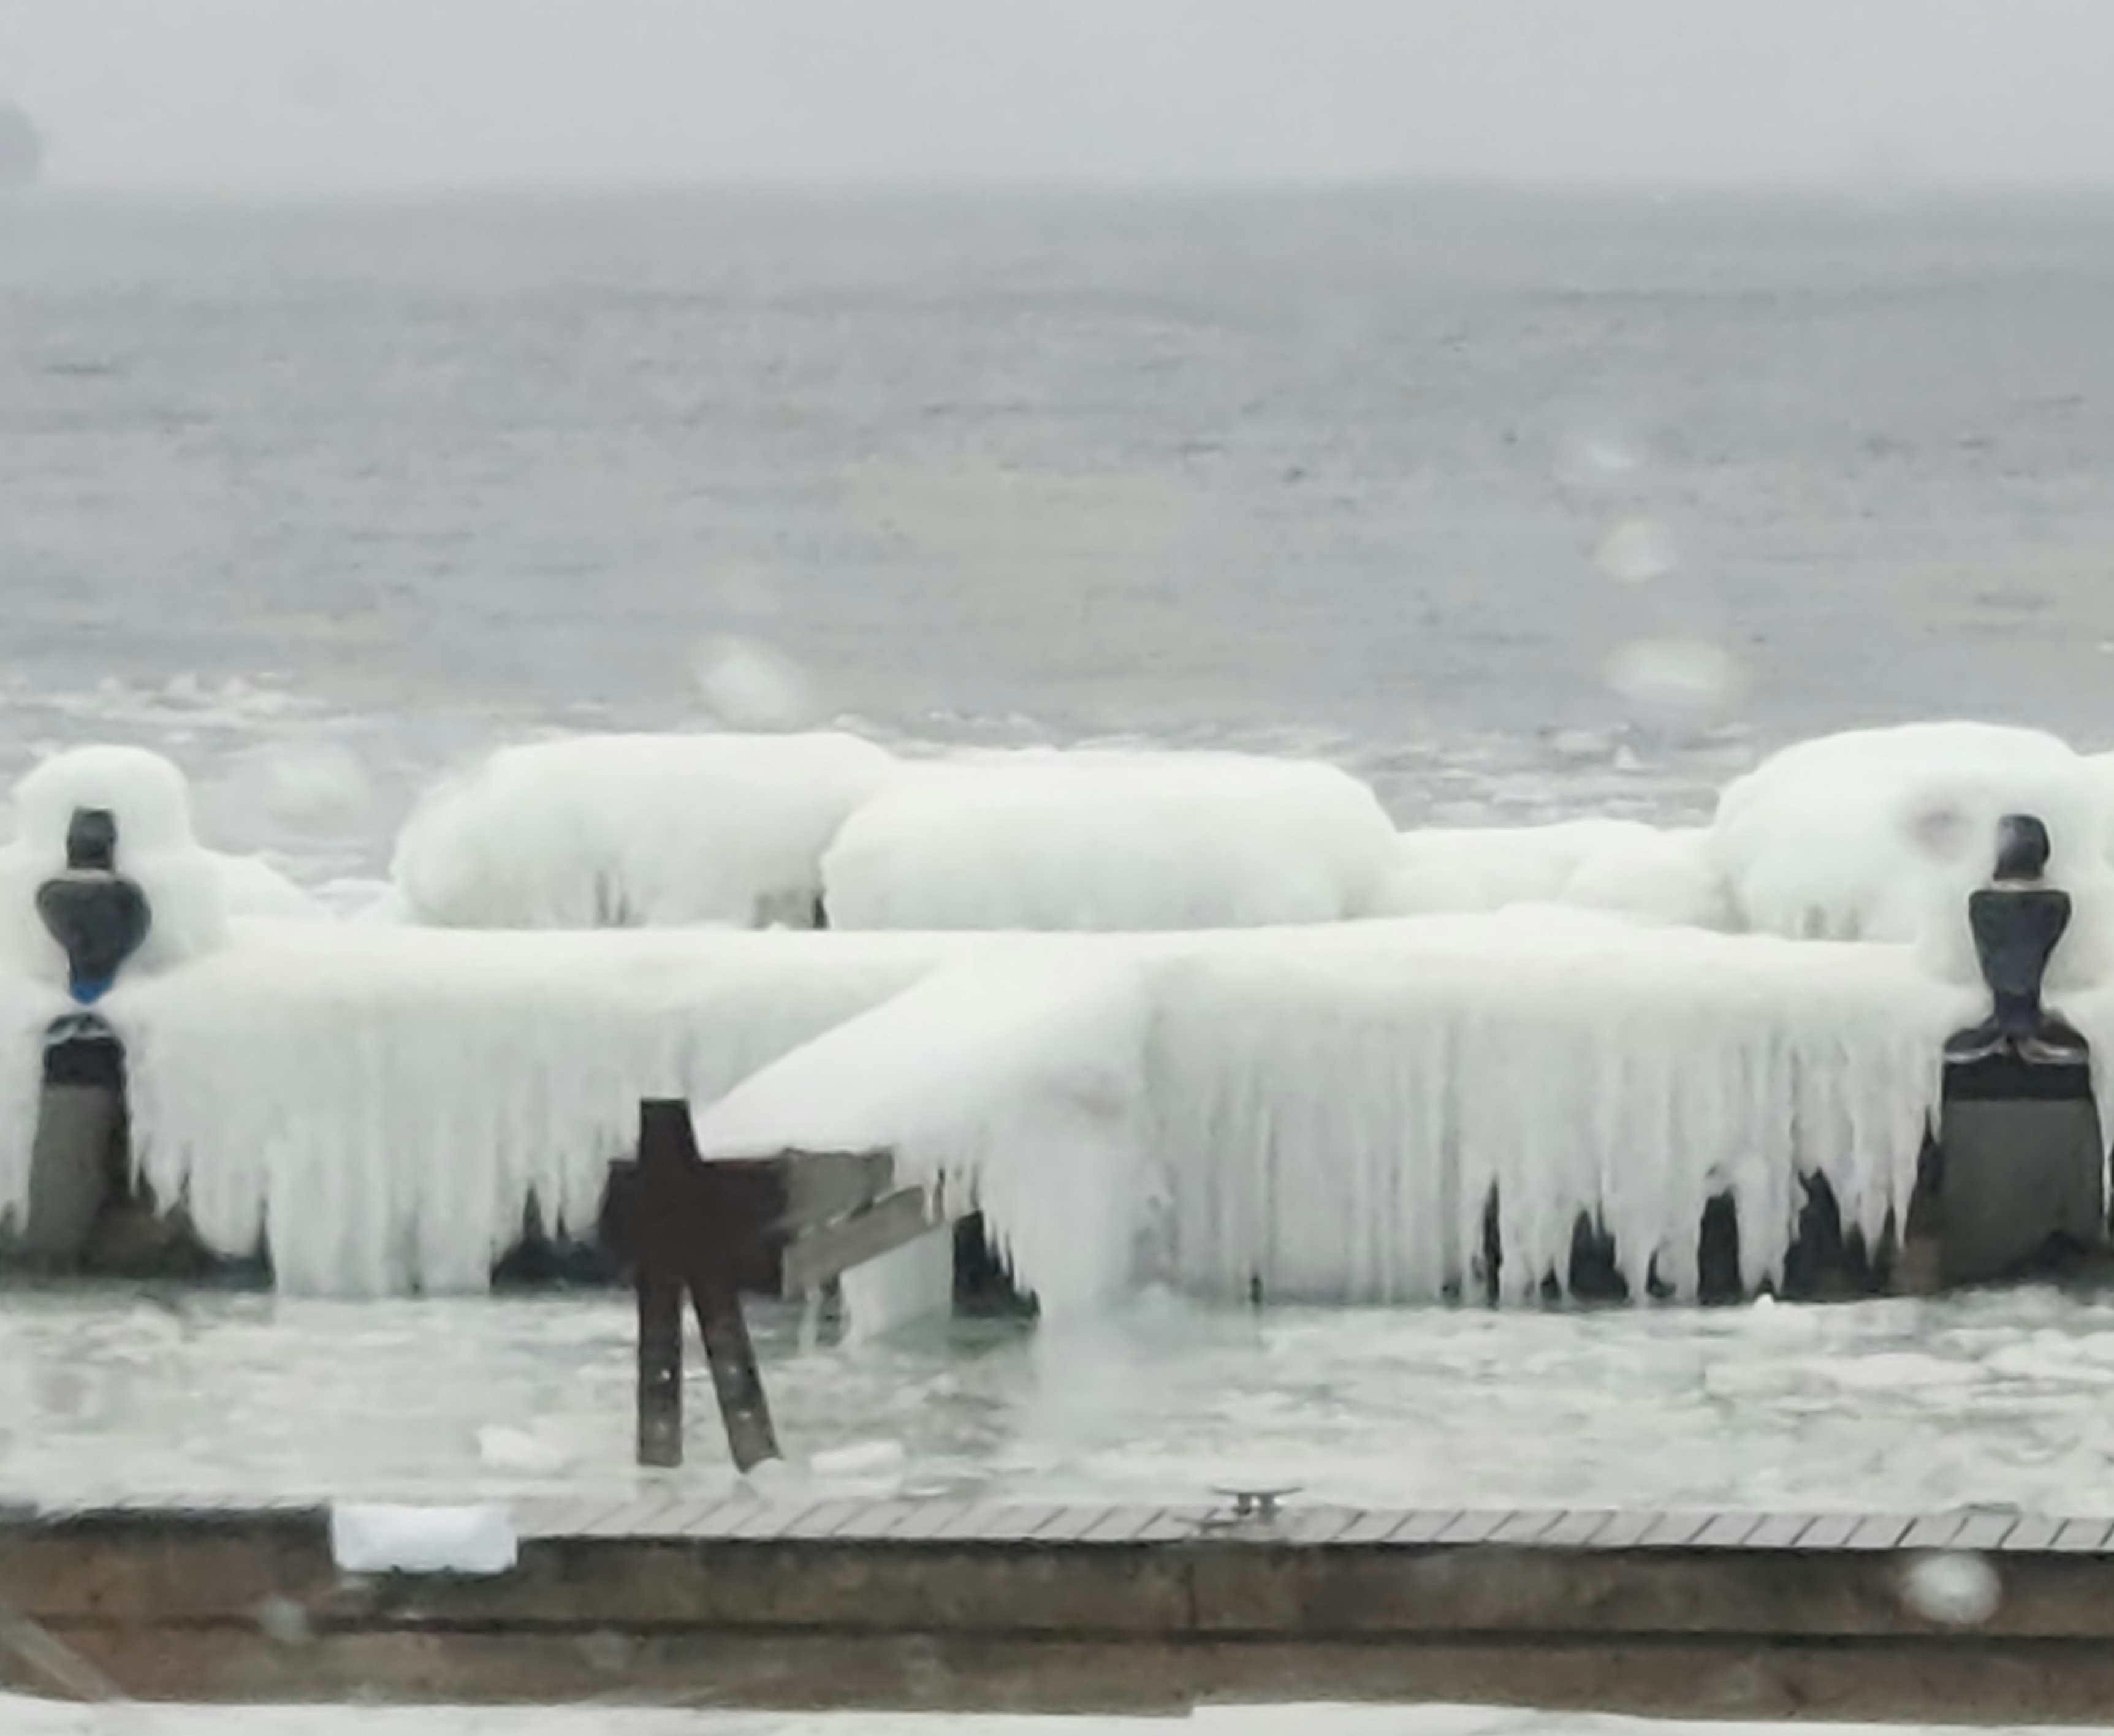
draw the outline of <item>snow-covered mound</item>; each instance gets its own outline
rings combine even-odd
[[[589,1222],[611,1158],[629,1149],[642,1096],[688,1097],[712,1150],[886,1147],[911,1176],[945,1180],[950,1209],[977,1203],[1027,1284],[1055,1309],[1083,1306],[1132,1278],[1163,1277],[1197,1294],[1375,1300],[1430,1299],[1476,1280],[1485,1204],[1497,1189],[1508,1295],[1563,1276],[1572,1228],[1581,1212],[1606,1224],[1636,1294],[1645,1272],[1692,1295],[1698,1214],[1714,1193],[1734,1194],[1750,1282],[1782,1262],[1807,1172],[1827,1176],[1847,1217],[1871,1234],[1908,1199],[1947,1033],[1969,1021],[1979,998],[1922,972],[1910,948],[1721,935],[1542,907],[1505,913],[1242,932],[1142,936],[748,933],[474,934],[326,923],[237,922],[231,944],[183,969],[121,984],[103,1005],[128,1046],[138,1154],[158,1193],[186,1199],[202,1235],[231,1253],[267,1234],[284,1288],[343,1295],[478,1288],[533,1193],[550,1219]],[[34,1029],[0,1025],[0,1076],[34,1078]],[[0,1149],[27,1149],[19,1122]]]
[[[208,854],[220,877],[224,905],[229,917],[255,916],[307,921],[329,920],[334,913],[315,897],[292,880],[263,856],[208,851]]]
[[[1366,914],[1389,863],[1395,833],[1367,787],[1328,765],[1231,755],[1031,751],[978,756],[922,768],[884,791],[850,817],[823,861],[825,901],[831,925],[848,929],[1080,930],[1166,930],[1329,922]]]
[[[1406,915],[1494,911],[1523,903],[1572,903],[1677,924],[1724,926],[1724,892],[1697,832],[1666,831],[1636,821],[1586,819],[1532,827],[1426,829],[1402,834],[1374,905],[1374,914]]]
[[[1698,828],[1646,829],[1630,835],[1613,838],[1584,857],[1565,882],[1558,898],[1562,902],[1662,924],[1720,930],[1732,926],[1729,896],[1722,875],[1711,857],[1708,831]]]
[[[1144,1029],[1151,1005],[1142,957],[1115,947],[1082,948],[1036,944],[977,951],[941,966],[910,989],[760,1071],[698,1119],[699,1149],[711,1156],[766,1156],[785,1151],[891,1150],[899,1181],[924,1181],[962,1207],[982,1207],[1014,1269],[1032,1273],[1046,1313],[1078,1312],[1120,1292],[1132,1279],[1131,1242],[1142,1205]]]
[[[140,885],[149,902],[153,920],[146,940],[128,969],[153,972],[210,951],[224,943],[228,929],[226,878],[220,859],[199,844],[194,834],[187,783],[178,768],[159,755],[136,747],[100,745],[53,755],[24,775],[12,791],[16,838],[0,852],[0,958],[42,982],[63,984],[67,976],[65,954],[44,930],[34,908],[36,889],[66,866],[66,838],[76,808],[110,810],[117,826],[117,866]]]
[[[596,735],[501,749],[472,772],[434,789],[415,810],[399,838],[391,871],[410,920],[438,925],[490,928],[597,928],[711,923],[810,926],[821,889],[821,856],[850,811],[891,779],[897,764],[883,748],[844,734]]]
[[[766,1068],[701,1118],[704,1149],[728,1156],[787,1149],[896,1149],[912,1174],[945,1176],[949,1201],[980,1203],[1028,1288],[1077,1307],[1128,1279],[1162,1279],[1193,1294],[1375,1302],[1430,1300],[1478,1281],[1485,1210],[1495,1191],[1504,1295],[1531,1300],[1548,1277],[1563,1284],[1581,1214],[1605,1227],[1633,1296],[1653,1277],[1690,1297],[1698,1281],[1697,1227],[1708,1199],[1730,1192],[1738,1208],[1744,1281],[1779,1278],[1805,1197],[1798,1176],[1820,1173],[1870,1244],[1907,1202],[1938,1085],[1940,1045],[1974,999],[1920,973],[1906,948],[1801,944],[1635,925],[1579,911],[1531,909],[1310,932],[1091,943],[1100,954],[998,953],[948,965],[904,994]]]
[[[1728,889],[1736,922],[1750,930],[1798,939],[1921,941],[1933,965],[1961,980],[1976,976],[1965,911],[1969,892],[1988,879],[1995,861],[1998,823],[2006,813],[2033,813],[2045,821],[2052,843],[2048,878],[2073,893],[2076,916],[2049,973],[2052,985],[2075,984],[2107,975],[2111,962],[2106,929],[2114,912],[2107,857],[2110,806],[2105,779],[2060,739],[2038,732],[1970,723],[1935,723],[1835,735],[1789,747],[1727,788],[1709,834],[1709,855]]]

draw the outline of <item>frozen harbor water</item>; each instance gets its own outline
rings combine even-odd
[[[2058,1515],[2114,1515],[2114,1301],[2039,1289],[1944,1300],[1805,1307],[1549,1312],[1206,1309],[1151,1295],[1105,1319],[1061,1330],[968,1322],[881,1343],[803,1350],[789,1311],[754,1309],[780,1437],[821,1494],[971,1494],[1127,1501],[1193,1501],[1228,1482],[1300,1485],[1312,1499],[1377,1505],[1713,1507],[1902,1511],[2000,1503]],[[632,1310],[622,1296],[333,1304],[219,1295],[164,1300],[106,1291],[8,1294],[0,1310],[0,1492],[66,1502],[153,1493],[459,1499],[568,1491],[625,1492],[643,1477],[707,1493],[731,1481],[700,1359],[693,1356],[688,1468],[648,1473],[632,1467]]]

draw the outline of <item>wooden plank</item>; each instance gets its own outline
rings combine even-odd
[[[1661,1516],[1656,1510],[1618,1512],[1593,1537],[1590,1546],[1595,1551],[1617,1550],[1634,1548],[1657,1523]]]
[[[524,1499],[512,1504],[513,1524],[517,1536],[524,1539],[562,1537],[574,1534],[579,1528],[611,1510],[617,1503],[606,1497],[572,1497]]]
[[[1280,1529],[1288,1541],[1311,1546],[1327,1544],[1338,1538],[1360,1515],[1360,1510],[1341,1506],[1326,1505],[1292,1510],[1280,1518]]]
[[[900,1500],[878,1500],[867,1502],[843,1521],[831,1534],[831,1541],[840,1542],[878,1540],[889,1535],[895,1527],[911,1517],[917,1504]]]
[[[1494,1545],[1520,1546],[1535,1542],[1548,1533],[1563,1515],[1554,1510],[1543,1510],[1514,1512],[1491,1535],[1489,1541]]]
[[[674,1505],[681,1497],[666,1492],[657,1492],[625,1501],[589,1524],[581,1525],[575,1535],[600,1539],[637,1536],[639,1528],[662,1510]]]
[[[1002,1515],[1014,1510],[1011,1504],[991,1499],[969,1502],[932,1533],[934,1538],[950,1540],[976,1537]]]
[[[948,1527],[979,1505],[968,1500],[928,1499],[917,1501],[915,1511],[888,1534],[897,1541],[929,1541],[942,1534]]]
[[[1552,1526],[1537,1539],[1540,1547],[1573,1549],[1591,1546],[1617,1515],[1610,1510],[1574,1510],[1559,1513]]]
[[[1684,1547],[1691,1543],[1711,1523],[1714,1515],[1708,1513],[1689,1511],[1661,1512],[1654,1524],[1638,1539],[1637,1546],[1646,1548]]]
[[[1067,1510],[1062,1506],[1051,1504],[1007,1504],[995,1512],[973,1535],[973,1542],[995,1543],[1026,1542],[1032,1540],[1039,1530]],[[970,1533],[963,1533],[964,1540],[969,1540]]]
[[[1124,1543],[1134,1541],[1162,1514],[1162,1508],[1142,1505],[1126,1505],[1112,1508],[1098,1523],[1080,1535],[1078,1541],[1087,1543]]]
[[[789,1153],[780,1161],[785,1182],[785,1213],[778,1227],[782,1233],[797,1235],[862,1210],[889,1191],[893,1173],[893,1157],[886,1151]]]
[[[1862,1515],[1837,1513],[1819,1515],[1801,1533],[1795,1546],[1801,1551],[1842,1549],[1862,1521]]]
[[[1764,1516],[1757,1513],[1723,1513],[1714,1516],[1692,1541],[1695,1546],[1718,1549],[1736,1549],[1743,1546],[1764,1523]]]
[[[1088,1505],[1068,1509],[1039,1529],[1030,1541],[1036,1546],[1076,1542],[1116,1509]]]
[[[679,1518],[672,1518],[668,1521],[671,1534],[688,1537],[717,1536],[735,1511],[748,1505],[748,1497],[730,1495],[716,1501],[707,1500],[684,1510]]]
[[[1951,1547],[1967,1523],[1967,1515],[1959,1513],[1927,1515],[1914,1521],[1899,1542],[1899,1546],[1906,1550],[1939,1550]]]
[[[790,1523],[781,1534],[788,1538],[811,1541],[829,1538],[844,1524],[868,1503],[865,1498],[841,1498],[821,1502]]]
[[[1432,1541],[1444,1546],[1467,1546],[1483,1543],[1512,1515],[1508,1510],[1485,1511],[1465,1511],[1456,1515],[1454,1520]]]
[[[777,1538],[822,1503],[812,1499],[797,1499],[789,1501],[760,1501],[744,1510],[717,1517],[712,1534],[725,1540],[772,1541]]]
[[[2061,1529],[2065,1522],[2041,1516],[2030,1515],[2021,1518],[2000,1546],[2006,1552],[2038,1552],[2044,1551]]]
[[[1163,1509],[1132,1541],[1137,1543],[1163,1543],[1186,1542],[1196,1537],[1215,1510],[1201,1504]]]
[[[2114,1526],[2104,1519],[2073,1519],[2066,1524],[2048,1546],[2052,1553],[2097,1554],[2103,1551],[2108,1533]]]
[[[2015,1513],[1974,1513],[1965,1516],[1961,1529],[1953,1536],[1949,1546],[1956,1550],[1978,1551],[1994,1549],[2001,1546],[2020,1522],[2020,1514]]]
[[[1401,1526],[1405,1514],[1397,1510],[1378,1510],[1361,1512],[1351,1525],[1335,1541],[1339,1544],[1373,1544],[1384,1541]]]
[[[1396,1528],[1381,1540],[1391,1546],[1420,1546],[1431,1544],[1463,1515],[1458,1510],[1414,1510],[1402,1514]]]
[[[1781,1550],[1792,1548],[1814,1522],[1816,1515],[1807,1514],[1778,1514],[1764,1515],[1759,1525],[1749,1536],[1743,1546],[1754,1550]]]
[[[1841,1546],[1848,1550],[1865,1551],[1889,1551],[1897,1546],[1914,1521],[1906,1515],[1868,1515],[1862,1519]]]
[[[850,1217],[800,1234],[785,1246],[781,1259],[781,1287],[784,1296],[794,1299],[810,1294],[847,1270],[908,1245],[940,1226],[944,1220],[923,1189],[905,1189]]]

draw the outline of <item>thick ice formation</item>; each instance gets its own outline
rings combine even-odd
[[[295,1292],[358,1295],[482,1289],[492,1258],[517,1236],[531,1194],[549,1223],[591,1227],[611,1158],[632,1149],[641,1098],[675,1095],[710,1103],[766,1063],[909,985],[937,957],[937,943],[914,936],[841,937],[704,930],[620,934],[488,934],[349,924],[250,921],[235,923],[232,943],[181,971],[120,983],[101,1005],[128,1048],[136,1157],[161,1199],[185,1199],[200,1234],[217,1250],[245,1253],[267,1232],[281,1286]],[[34,1049],[0,1056],[0,1078],[34,1078]]]
[[[1588,819],[1538,826],[1515,828],[1429,828],[1402,833],[1397,840],[1387,875],[1373,902],[1374,914],[1401,916],[1498,910],[1517,903],[1559,902],[1567,884],[1584,863],[1598,852],[1641,843],[1659,834],[1640,822]]]
[[[325,905],[286,876],[263,856],[208,851],[206,854],[219,875],[225,910],[230,917],[256,916],[297,920],[327,920],[333,914]]]
[[[1368,788],[1327,765],[1230,755],[1034,751],[976,756],[921,768],[884,791],[850,817],[824,860],[825,898],[832,926],[850,929],[1160,930],[1327,922],[1365,915],[1388,868],[1395,838],[1391,824]]]
[[[2114,915],[2107,854],[2111,814],[2105,778],[2059,739],[2037,732],[1970,723],[1935,723],[1848,733],[1805,742],[1781,752],[1725,791],[1710,835],[1710,857],[1727,884],[1737,922],[1754,930],[1801,939],[1920,941],[1933,966],[1962,981],[1976,978],[1965,917],[1966,895],[1992,871],[1998,821],[2008,812],[2033,812],[2047,823],[2052,845],[2048,877],[2075,897],[2077,916],[2050,971],[2051,984],[2074,984],[2104,977],[2114,962],[2107,929]]]
[[[412,920],[451,927],[587,928],[714,923],[809,927],[821,887],[820,858],[848,813],[891,779],[897,764],[884,749],[844,734],[591,735],[501,749],[473,772],[437,788],[416,809],[398,840],[392,872]]]
[[[785,1151],[892,1150],[899,1181],[927,1184],[955,1212],[982,1207],[1015,1269],[1032,1274],[1046,1313],[1073,1312],[1106,1299],[1128,1285],[1141,1168],[1142,1071],[1149,1003],[1143,959],[1120,946],[995,945],[944,965],[900,995],[831,1030],[750,1077],[698,1119],[699,1148],[711,1156],[762,1156]]]
[[[1506,1295],[1531,1298],[1547,1276],[1566,1280],[1574,1224],[1583,1213],[1609,1231],[1634,1295],[1653,1274],[1684,1296],[1695,1293],[1697,1226],[1707,1199],[1729,1191],[1739,1208],[1745,1281],[1778,1277],[1803,1202],[1800,1174],[1826,1175],[1850,1223],[1875,1243],[1889,1213],[1906,1207],[1937,1090],[1939,1044],[1974,1003],[1921,975],[1902,948],[1827,947],[1634,927],[1580,913],[1524,909],[1504,916],[1370,924],[1357,930],[1094,943],[1100,964],[1024,952],[951,964],[903,996],[766,1069],[702,1119],[703,1138],[720,1152],[897,1148],[914,1174],[948,1176],[950,1200],[980,1202],[1028,1288],[1079,1304],[1132,1277],[1161,1277],[1200,1294],[1370,1301],[1430,1300],[1476,1281],[1486,1201],[1497,1190]],[[1142,1054],[1124,1050],[1142,1018]]]
[[[1603,1221],[1634,1295],[1651,1268],[1685,1295],[1696,1285],[1696,1227],[1708,1197],[1730,1190],[1739,1208],[1744,1277],[1750,1285],[1779,1270],[1801,1202],[1798,1174],[1825,1174],[1851,1222],[1875,1239],[1889,1209],[1905,1207],[1938,1080],[1938,1044],[1974,1002],[1927,979],[1899,948],[1815,947],[1672,929],[1644,930],[1581,913],[1526,909],[1503,915],[1384,925],[1297,953],[1274,946],[1197,952],[1162,974],[1146,1074],[1155,1122],[1151,1146],[1169,1195],[1167,1268],[1183,1288],[1235,1294],[1255,1275],[1272,1295],[1387,1300],[1430,1297],[1470,1278],[1488,1192],[1498,1189],[1506,1294],[1531,1297],[1545,1274],[1564,1279],[1574,1222],[1582,1212]]]
[[[1588,819],[1531,827],[1427,829],[1403,833],[1396,843],[1390,868],[1372,904],[1373,915],[1411,915],[1494,911],[1525,903],[1567,903],[1667,923],[1723,928],[1728,915],[1723,884],[1700,831],[1660,829],[1636,821]]]
[[[330,1510],[329,1525],[333,1563],[341,1573],[360,1574],[378,1574],[494,1575],[511,1572],[518,1561],[519,1542],[508,1510],[502,1505],[437,1506],[337,1503]]]
[[[151,973],[221,946],[226,936],[227,902],[222,869],[194,838],[187,784],[181,771],[166,758],[142,748],[109,746],[77,749],[46,760],[21,779],[12,793],[16,837],[0,852],[0,960],[44,983],[63,984],[67,975],[65,955],[44,930],[35,910],[35,889],[65,866],[66,834],[76,808],[110,810],[117,824],[117,866],[140,884],[150,902],[153,926],[130,969]]]
[[[1911,1187],[1943,1035],[1974,1010],[1975,996],[1931,980],[1901,947],[1799,945],[1530,909],[1505,914],[1193,936],[945,937],[786,934],[476,934],[314,924],[238,924],[236,943],[183,971],[119,987],[105,1004],[130,1049],[137,1132],[146,1173],[165,1198],[183,1195],[214,1246],[245,1251],[267,1227],[283,1286],[342,1295],[478,1288],[532,1193],[565,1224],[590,1221],[610,1158],[629,1149],[641,1096],[688,1096],[712,1149],[895,1149],[909,1176],[944,1181],[951,1208],[979,1203],[1027,1286],[1064,1308],[1155,1272],[1198,1292],[1389,1300],[1432,1297],[1472,1278],[1485,1196],[1499,1188],[1508,1293],[1563,1274],[1573,1222],[1582,1211],[1604,1221],[1636,1289],[1648,1270],[1692,1293],[1696,1220],[1710,1194],[1735,1194],[1750,1281],[1777,1268],[1795,1220],[1799,1172],[1826,1174],[1848,1218],[1874,1235]]]
[[[1703,1202],[1732,1194],[1750,1284],[1779,1269],[1809,1174],[1820,1174],[1868,1239],[1906,1204],[1937,1085],[1942,1039],[1984,1008],[1965,953],[1964,893],[1988,873],[1997,815],[2025,808],[2048,820],[2080,919],[2057,989],[2104,1058],[2114,1058],[2114,976],[2101,966],[2105,774],[2048,738],[1955,724],[1811,743],[1736,784],[1707,834],[1608,825],[1396,839],[1362,787],[1319,767],[1131,756],[1009,756],[905,777],[846,823],[828,872],[856,919],[1060,927],[1302,921],[1308,925],[1148,934],[453,933],[385,925],[226,919],[226,871],[192,841],[181,777],[153,756],[107,749],[53,761],[22,784],[20,838],[0,857],[0,921],[20,925],[77,804],[117,811],[122,864],[148,885],[166,955],[122,980],[103,1005],[127,1043],[139,1154],[149,1178],[226,1252],[268,1238],[285,1287],[346,1295],[479,1288],[532,1196],[562,1226],[586,1224],[645,1095],[689,1097],[712,1150],[884,1147],[955,1208],[978,1204],[1028,1286],[1059,1311],[1155,1275],[1200,1293],[1410,1300],[1473,1283],[1494,1192],[1509,1295],[1562,1278],[1580,1215],[1608,1231],[1634,1295],[1648,1276],[1692,1294]],[[760,890],[813,872],[826,779],[750,792],[757,831],[734,837],[702,894],[681,877],[724,820],[673,802],[627,747],[608,810],[590,774],[615,749],[522,751],[531,773],[473,781],[429,810],[405,848],[442,879],[465,864],[546,916],[751,916]],[[0,1204],[21,1200],[41,1025],[59,1003],[39,930],[0,970]],[[844,772],[838,799],[893,764],[858,742],[780,743]],[[1499,913],[1329,922],[1384,902],[1527,902]],[[1778,933],[1720,934],[1693,925],[1723,918]]]

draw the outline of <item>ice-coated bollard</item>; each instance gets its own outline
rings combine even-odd
[[[2071,897],[2044,879],[2050,846],[2045,825],[2035,816],[2016,814],[2001,822],[1997,868],[1990,883],[1970,896],[1969,916],[1979,963],[1993,998],[1990,1017],[1948,1040],[1940,1135],[1925,1186],[1936,1231],[1938,1279],[1947,1284],[1988,1281],[2014,1275],[2063,1251],[2096,1249],[2106,1242],[2103,1145],[2092,1091],[2089,1045],[2080,1032],[2043,1008],[2043,983],[2048,962],[2071,920]]]
[[[23,1259],[34,1267],[64,1271],[79,1265],[107,1206],[125,1190],[126,1166],[123,1050],[114,1033],[94,1012],[81,1012],[58,1019],[47,1034],[43,1083],[20,1244]],[[73,813],[67,832],[66,870],[38,889],[38,914],[68,958],[70,992],[85,1008],[100,998],[148,934],[152,917],[144,893],[116,869],[117,828],[109,811],[82,807]]]
[[[67,957],[70,991],[82,1005],[91,1005],[109,989],[122,964],[142,945],[151,927],[151,910],[139,885],[117,871],[117,831],[114,816],[107,809],[76,809],[67,830],[66,870],[39,887],[35,898],[39,917]]]

